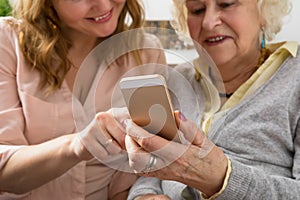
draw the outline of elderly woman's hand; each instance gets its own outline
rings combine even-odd
[[[125,120],[125,124],[127,135],[125,139],[126,148],[129,156],[129,164],[139,175],[155,177],[165,180],[173,180],[181,182],[197,189],[209,196],[213,195],[221,189],[226,172],[228,162],[227,158],[221,149],[214,145],[198,128],[195,123],[186,119],[180,112],[175,112],[176,121],[180,131],[181,131],[189,142],[188,144],[182,144],[167,140],[156,135],[151,134],[135,124],[130,120]]]

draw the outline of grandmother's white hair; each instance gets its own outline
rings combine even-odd
[[[283,24],[283,17],[289,14],[292,6],[289,0],[258,0],[258,8],[261,14],[263,19],[265,20],[265,24],[262,25],[264,30],[265,36],[268,41],[272,40],[281,29]],[[171,23],[174,29],[181,35],[189,35],[187,23],[187,9],[185,5],[185,0],[173,0],[173,13],[174,19]]]

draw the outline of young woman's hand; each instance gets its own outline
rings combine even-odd
[[[121,124],[124,120],[129,118],[128,112],[126,108],[113,108],[106,112],[102,112],[98,113],[95,117],[85,129],[78,133],[77,137],[74,138],[74,150],[76,154],[80,159],[84,160],[88,160],[94,157],[100,160],[105,160],[109,156],[121,153],[121,149],[125,149],[125,129]]]

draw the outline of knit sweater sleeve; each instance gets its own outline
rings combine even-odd
[[[127,198],[127,200],[134,200],[136,197],[147,194],[163,194],[161,186],[161,182],[158,178],[148,177],[140,177],[131,188],[129,194]]]
[[[289,178],[273,175],[269,175],[264,171],[258,170],[240,163],[233,160],[232,163],[232,173],[227,186],[226,190],[220,195],[218,199],[222,199],[226,200],[229,199],[233,200],[248,199],[290,199],[292,200],[299,199],[300,195],[300,181],[299,177],[300,173],[300,167],[299,158],[295,160],[294,173],[295,171],[294,177]],[[298,144],[299,142],[299,135],[298,137]],[[298,147],[299,150],[299,144]]]

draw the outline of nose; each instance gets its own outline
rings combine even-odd
[[[208,7],[206,10],[202,23],[202,25],[203,29],[210,30],[211,30],[215,27],[221,24],[220,12],[214,8],[212,7]]]

